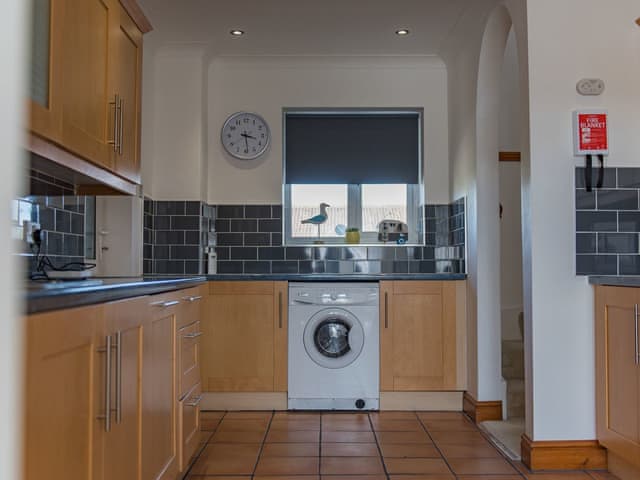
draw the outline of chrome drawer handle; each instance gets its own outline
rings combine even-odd
[[[181,302],[177,300],[175,301],[163,301],[151,303],[151,307],[152,306],[163,308],[166,308],[177,305]]]
[[[183,297],[183,300],[190,302],[194,302],[202,299],[204,297],[200,296],[190,296],[186,297]]]
[[[183,338],[189,339],[193,339],[199,337],[203,335],[203,332],[199,331],[201,332],[196,332],[188,334],[183,335]]]
[[[185,406],[192,407],[197,407],[200,403],[202,399],[202,395],[200,395],[196,397],[192,397],[189,401],[185,403]]]

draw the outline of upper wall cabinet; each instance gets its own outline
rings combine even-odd
[[[140,182],[140,111],[141,87],[142,32],[151,29],[135,3],[130,1],[106,0],[34,0],[33,22],[32,73],[30,108],[31,113],[30,128],[32,132],[54,143],[76,156],[136,184]],[[134,21],[129,12],[139,17]]]

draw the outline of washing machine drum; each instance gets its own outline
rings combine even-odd
[[[309,319],[305,328],[303,338],[305,350],[309,356],[314,362],[323,367],[336,369],[346,367],[355,361],[361,353],[364,343],[364,331],[360,322],[353,314],[346,310],[333,308],[319,311]]]

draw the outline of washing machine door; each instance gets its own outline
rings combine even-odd
[[[313,361],[322,367],[335,369],[347,367],[358,358],[364,345],[364,330],[358,319],[350,312],[343,309],[332,308],[320,311],[311,317],[305,328],[303,339],[306,352]]]

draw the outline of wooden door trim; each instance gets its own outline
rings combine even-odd
[[[601,446],[597,440],[542,441],[533,441],[525,433],[521,440],[521,450],[522,462],[531,470],[607,470],[607,451]]]
[[[463,398],[463,410],[476,424],[486,421],[497,421],[502,420],[502,400],[490,401],[477,401],[469,392],[465,392]]]
[[[520,162],[521,160],[521,153],[516,151],[500,151],[499,154],[499,161],[502,162]]]
[[[151,24],[149,20],[136,0],[119,0],[123,8],[131,18],[136,25],[139,30],[144,34],[149,32],[153,30],[153,26]]]

